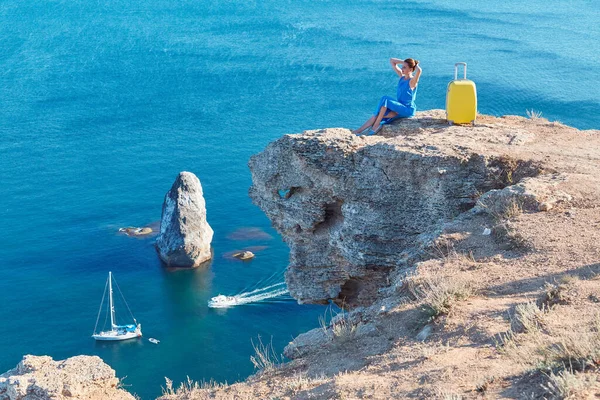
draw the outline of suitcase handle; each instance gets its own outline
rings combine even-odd
[[[458,69],[459,65],[463,65],[464,67],[464,75],[463,79],[467,79],[467,63],[465,62],[459,62],[455,64],[455,67],[454,80],[457,80],[458,78]]]

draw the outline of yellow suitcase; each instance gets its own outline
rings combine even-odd
[[[477,100],[476,87],[474,82],[466,78],[467,74],[467,64],[463,62],[455,63],[455,69],[454,80],[448,84],[446,100],[446,116],[449,124],[474,124],[477,113]],[[458,79],[458,71],[459,65],[464,65],[464,75],[463,79]]]

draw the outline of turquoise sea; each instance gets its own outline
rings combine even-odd
[[[477,83],[480,113],[525,115],[527,108],[542,112],[544,117],[585,129],[600,127],[600,10],[596,0],[475,1],[281,0],[176,1],[70,0],[2,0],[0,10],[0,373],[14,367],[24,354],[50,355],[57,360],[80,354],[99,355],[124,378],[129,390],[148,400],[160,394],[165,375],[177,383],[186,379],[228,381],[242,380],[253,372],[251,340],[272,341],[277,353],[298,333],[317,327],[323,306],[299,306],[290,298],[221,310],[207,309],[207,300],[220,293],[233,294],[282,281],[289,251],[261,211],[251,203],[247,194],[251,181],[246,161],[282,134],[323,127],[357,127],[367,118],[381,95],[395,93],[396,76],[389,67],[389,57],[418,58],[424,70],[417,102],[419,109],[444,108],[445,91],[456,61],[467,61],[469,77]],[[214,230],[214,259],[207,269],[168,272],[157,259],[152,238],[136,239],[117,234],[118,227],[143,225],[159,221],[163,198],[179,171],[193,171],[203,183],[209,222]],[[108,271],[112,271],[145,333],[144,340],[99,344],[91,338]],[[247,263],[227,258],[227,252],[255,245],[257,258]],[[160,338],[160,345],[149,344],[147,337]]]

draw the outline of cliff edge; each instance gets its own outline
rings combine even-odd
[[[56,362],[50,356],[37,356],[27,355],[15,368],[0,375],[0,399],[5,400],[69,399],[94,400],[132,400],[136,398],[121,387],[120,381],[115,375],[115,371],[106,364],[97,356],[78,356]]]
[[[326,129],[285,136],[269,145],[263,152],[252,157],[249,163],[253,179],[250,194],[253,200],[267,215],[290,247],[290,263],[285,277],[291,294],[301,303],[326,303],[329,299],[350,307],[372,303],[379,289],[384,286],[392,269],[406,266],[432,244],[444,224],[474,207],[482,195],[511,186],[532,192],[526,208],[534,212],[541,203],[548,205],[567,199],[561,188],[576,175],[590,170],[597,159],[593,148],[581,149],[589,135],[561,125],[515,118],[480,117],[478,126],[448,126],[441,110],[418,113],[417,118],[386,127],[380,136],[357,137],[345,129]]]
[[[580,399],[600,397],[600,221],[600,131],[582,131],[540,118],[478,116],[477,126],[447,126],[443,110],[432,110],[385,127],[379,136],[358,137],[341,128],[308,131],[280,138],[250,160],[253,183],[250,194],[290,246],[290,263],[285,277],[292,296],[302,303],[324,303],[332,300],[344,307],[344,311],[325,311],[321,327],[298,336],[285,348],[286,364],[269,356],[258,372],[244,382],[228,385],[184,386],[161,399],[249,398],[316,399],[362,398],[385,399],[572,398]]]

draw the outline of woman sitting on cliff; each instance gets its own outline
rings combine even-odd
[[[379,104],[372,117],[368,120],[359,128],[353,131],[354,134],[359,134],[368,128],[370,135],[375,134],[381,129],[382,125],[390,122],[398,118],[406,118],[414,116],[416,109],[415,102],[418,82],[422,72],[422,68],[418,65],[419,61],[409,58],[405,60],[391,58],[390,62],[394,70],[400,77],[397,88],[397,100],[389,96],[384,96],[380,99]],[[402,65],[400,71],[398,65]]]

